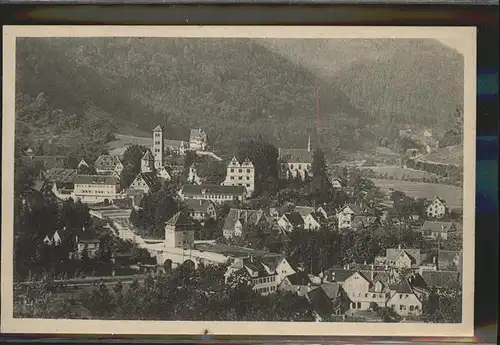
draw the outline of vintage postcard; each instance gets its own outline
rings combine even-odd
[[[458,27],[235,27],[6,26],[3,37],[2,236],[1,331],[8,333],[52,333],[212,335],[393,336],[471,336],[473,331],[475,155],[476,28]]]

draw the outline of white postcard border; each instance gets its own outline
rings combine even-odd
[[[474,267],[475,187],[476,84],[476,27],[358,27],[268,26],[36,26],[3,26],[3,98],[2,169],[2,238],[1,275],[1,333],[76,334],[120,334],[203,335],[207,330],[210,335],[297,336],[378,336],[469,337],[473,335]],[[267,322],[227,322],[80,320],[13,319],[13,186],[14,166],[13,161],[15,113],[15,51],[16,37],[79,37],[83,36],[106,37],[225,37],[304,38],[435,38],[446,41],[464,55],[464,129],[463,240],[464,244],[463,259],[463,319],[461,324],[363,323]]]

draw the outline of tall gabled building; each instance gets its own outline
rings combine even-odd
[[[222,184],[222,185],[227,186],[241,186],[245,187],[247,197],[251,196],[255,189],[255,168],[252,162],[248,158],[244,160],[241,164],[234,156],[227,166],[227,171],[226,178]]]

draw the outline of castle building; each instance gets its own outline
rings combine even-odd
[[[165,247],[170,248],[174,247],[187,248],[192,248],[194,244],[194,231],[195,233],[194,225],[195,225],[193,221],[186,212],[178,212],[171,218],[165,223]]]
[[[228,163],[226,178],[222,184],[224,186],[241,186],[245,187],[247,197],[251,196],[255,189],[255,168],[252,162],[247,158],[240,164],[236,157],[232,157],[234,158]]]
[[[141,173],[149,173],[154,171],[155,169],[155,159],[153,155],[149,149],[147,149],[141,160]]]
[[[163,129],[159,125],[153,129],[153,147],[154,163],[154,167],[157,169],[163,167],[164,141],[163,138]]]
[[[199,150],[203,151],[206,149],[208,142],[207,134],[201,129],[191,129],[190,131],[189,146],[190,150],[195,150],[193,151]]]

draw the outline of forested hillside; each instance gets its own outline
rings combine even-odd
[[[374,131],[380,135],[393,135],[399,126],[406,124],[431,128],[441,136],[454,120],[457,106],[463,105],[464,76],[463,71],[463,56],[453,49],[433,39],[420,40],[412,39],[372,40],[374,39],[336,40],[276,40],[259,41],[271,50],[305,66],[316,74],[324,77],[347,95],[353,104],[371,116]]]
[[[306,147],[308,133],[313,133],[313,140],[328,148],[336,147],[340,143],[345,149],[355,149],[370,138],[370,123],[364,113],[356,108],[339,89],[324,81],[309,70],[270,50],[259,43],[249,39],[199,39],[119,38],[52,38],[48,39],[25,39],[17,41],[17,91],[19,100],[36,98],[42,91],[46,102],[54,109],[60,109],[65,114],[81,116],[90,112],[93,118],[108,118],[121,132],[148,132],[158,123],[166,125],[166,136],[173,139],[185,139],[190,127],[203,127],[208,134],[212,143],[217,146],[228,146],[246,137],[261,136],[274,144],[292,147]],[[315,89],[320,92],[321,126],[329,132],[318,139],[314,136],[315,118]],[[19,117],[27,129],[38,126],[36,117]],[[80,124],[75,124],[72,128],[80,128]],[[53,128],[56,135],[59,128]],[[53,124],[58,127],[59,120]]]

